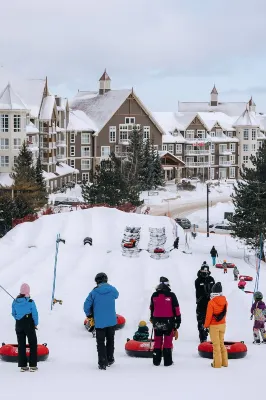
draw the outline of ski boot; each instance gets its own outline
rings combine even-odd
[[[253,344],[257,345],[261,345],[259,344],[261,343],[259,339],[258,340],[254,340],[253,343]]]
[[[162,353],[161,349],[154,349],[153,352],[153,363],[155,366],[159,366],[161,362],[162,357]]]
[[[26,367],[21,367],[20,371],[23,372],[29,371],[29,367],[28,366]]]
[[[163,351],[164,362],[164,366],[171,366],[173,364],[172,357],[172,349],[170,348],[171,349],[167,348],[164,348]]]

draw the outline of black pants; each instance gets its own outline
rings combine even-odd
[[[107,365],[107,363],[113,361],[114,357],[114,344],[115,330],[115,326],[111,326],[113,327],[100,328],[96,328],[96,337],[97,345],[98,357],[98,361],[99,365]]]
[[[200,304],[200,302],[197,306],[196,311],[197,320],[198,324],[199,338],[201,342],[206,341],[208,336],[208,334],[204,326],[206,316],[207,308],[207,304]]]
[[[27,315],[29,316],[25,316],[20,320],[16,320],[16,331],[18,343],[18,367],[26,367],[28,363],[26,352],[26,338],[28,339],[29,347],[30,348],[29,365],[31,367],[37,367],[37,338],[33,319],[31,315]]]

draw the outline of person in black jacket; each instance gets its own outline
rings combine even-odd
[[[164,366],[169,366],[173,364],[172,357],[172,346],[173,334],[175,330],[179,329],[181,322],[181,316],[179,304],[176,295],[171,291],[169,282],[167,278],[161,276],[160,283],[151,297],[150,307],[151,315],[151,319],[154,329],[154,340],[153,363],[156,367],[160,365],[162,356],[162,346],[163,348]]]
[[[200,342],[206,342],[208,335],[208,330],[204,328],[204,324],[207,310],[208,303],[210,299],[210,296],[212,287],[215,283],[215,281],[211,274],[207,265],[203,265],[199,271],[197,275],[199,277],[195,280],[196,298],[196,302],[197,306],[196,309],[196,313],[198,325],[199,336]]]
[[[213,246],[210,252],[212,259],[213,266],[217,265],[216,264],[216,257],[218,257],[218,253],[215,247]]]

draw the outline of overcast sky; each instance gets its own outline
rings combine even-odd
[[[111,78],[113,89],[133,87],[148,109],[155,111],[177,111],[178,101],[208,101],[214,81],[222,100],[235,101],[248,101],[252,94],[259,111],[266,111],[266,0],[77,0],[12,0],[1,3],[0,48],[0,71],[10,71],[17,75],[33,78],[40,78],[47,75],[50,86],[55,94],[73,97],[77,90],[98,90],[98,80],[105,67]]]

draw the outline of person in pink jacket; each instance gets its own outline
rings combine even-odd
[[[243,277],[241,277],[238,284],[238,288],[242,290],[244,290],[246,285],[246,282]]]

